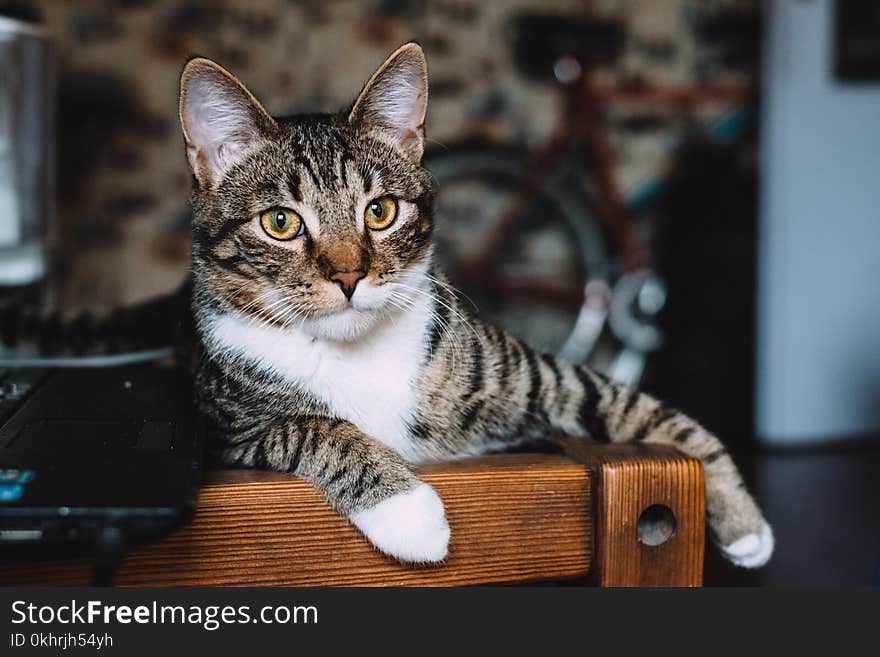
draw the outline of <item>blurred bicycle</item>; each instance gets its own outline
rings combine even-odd
[[[477,305],[481,313],[540,348],[557,353],[573,362],[587,362],[619,382],[635,385],[642,379],[647,355],[661,347],[664,339],[656,321],[667,300],[666,284],[652,266],[651,251],[640,236],[636,217],[661,194],[665,166],[624,194],[619,178],[606,115],[609,108],[622,105],[680,110],[688,115],[707,105],[726,107],[724,117],[702,128],[713,140],[734,141],[748,122],[752,89],[740,86],[729,87],[648,85],[643,83],[616,85],[602,82],[602,69],[620,58],[626,38],[619,23],[528,13],[514,20],[514,56],[521,71],[542,80],[554,80],[565,96],[565,109],[550,139],[533,154],[515,145],[492,143],[465,143],[429,153],[425,162],[439,186],[437,242],[440,256],[454,283]]]

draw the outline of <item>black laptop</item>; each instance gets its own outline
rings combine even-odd
[[[118,545],[163,535],[189,519],[195,510],[202,457],[202,430],[194,409],[190,379],[181,369],[153,364],[141,364],[120,367],[42,370],[32,369],[0,370],[0,558],[7,547],[49,544],[70,551],[75,543],[100,547],[105,538]]]

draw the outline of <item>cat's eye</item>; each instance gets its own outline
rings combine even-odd
[[[367,227],[373,230],[382,230],[389,227],[394,221],[397,215],[398,207],[396,199],[390,196],[382,196],[371,201],[367,204],[364,214],[364,219]]]
[[[268,235],[274,239],[281,240],[289,240],[299,236],[303,233],[304,224],[300,216],[295,212],[289,209],[277,207],[264,211],[260,215],[261,226]]]

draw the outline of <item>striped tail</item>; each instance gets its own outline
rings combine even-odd
[[[0,336],[7,360],[22,357],[52,358],[90,356],[152,351],[176,345],[184,331],[188,316],[189,296],[189,284],[174,293],[137,305],[114,310],[105,317],[96,317],[86,312],[70,319],[63,319],[58,312],[46,312],[34,306],[8,305],[0,308]]]
[[[576,367],[556,361],[557,367],[575,381],[582,392],[576,406],[569,405],[568,412],[549,417],[557,429],[569,432],[586,430],[594,440],[614,443],[637,442],[670,445],[701,461],[706,475],[708,524],[726,557],[735,564],[745,567],[760,567],[770,559],[774,545],[773,534],[755,501],[746,488],[743,478],[722,442],[693,419],[646,394],[610,381],[605,377],[583,367]]]

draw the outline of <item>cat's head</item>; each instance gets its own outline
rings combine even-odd
[[[319,337],[340,340],[357,339],[412,304],[428,275],[432,228],[432,188],[429,174],[421,167],[427,97],[427,69],[422,49],[412,42],[396,50],[370,78],[350,109],[342,113],[272,118],[240,81],[216,63],[200,57],[189,61],[181,76],[180,113],[187,158],[194,177],[193,206],[193,266],[201,299],[220,310],[238,313],[247,319],[284,328],[293,327]]]

